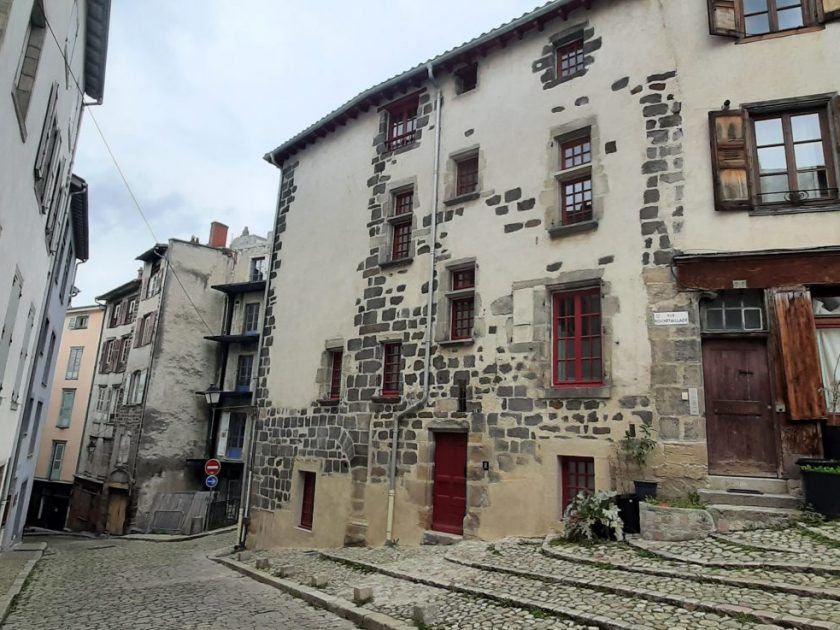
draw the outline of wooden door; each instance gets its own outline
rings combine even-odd
[[[124,492],[112,489],[109,491],[108,506],[108,512],[106,530],[113,535],[122,535],[124,531],[126,516],[126,512],[128,505],[128,495]]]
[[[467,435],[463,433],[449,433],[435,432],[435,461],[433,486],[433,511],[432,526],[433,530],[459,535],[463,533],[463,523],[466,507],[466,473]]]
[[[703,340],[703,362],[705,389],[707,443],[710,475],[776,476],[778,471],[777,436],[772,412],[766,341],[760,338],[724,338]]]

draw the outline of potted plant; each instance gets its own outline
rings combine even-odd
[[[614,501],[616,494],[610,491],[599,491],[592,494],[580,493],[574,497],[565,511],[563,518],[564,527],[563,534],[565,539],[574,542],[591,542],[598,539],[607,540],[623,540],[623,522],[619,515],[619,511]]]
[[[649,455],[654,449],[657,443],[652,434],[650,425],[643,423],[640,429],[640,435],[636,435],[635,426],[631,424],[620,444],[628,460],[634,463],[640,472]],[[642,480],[634,480],[635,492],[640,501],[656,495],[658,482]]]
[[[803,458],[798,461],[800,468],[803,484],[806,504],[819,513],[828,518],[840,517],[840,460],[826,460]]]

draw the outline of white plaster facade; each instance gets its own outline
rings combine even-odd
[[[266,156],[282,171],[257,401],[260,408],[250,529],[254,546],[380,544],[386,539],[387,472],[392,418],[421,399],[431,212],[437,211],[437,343],[445,336],[448,266],[467,259],[475,265],[476,314],[471,344],[433,344],[430,401],[401,421],[393,539],[416,544],[432,521],[435,430],[468,432],[464,534],[473,536],[536,535],[557,527],[562,509],[558,457],[592,457],[596,488],[626,489],[630,476],[618,457],[619,442],[632,425],[651,424],[659,442],[645,471],[673,495],[705,484],[708,470],[700,353],[699,294],[678,290],[671,272],[674,254],[809,248],[840,245],[838,204],[816,211],[716,212],[710,151],[709,112],[754,103],[821,95],[823,108],[838,91],[835,63],[840,25],[831,21],[774,37],[735,40],[710,34],[706,1],[594,1],[588,9],[578,2],[558,1],[431,61],[435,84],[422,65],[363,94]],[[554,292],[581,286],[600,287],[604,370],[602,386],[571,394],[552,387],[550,322]],[[594,229],[559,235],[559,145],[568,135],[588,129],[591,137]],[[387,265],[391,234],[387,217],[393,194],[409,184],[414,189],[412,259]],[[385,144],[387,104],[419,90],[418,139],[411,148],[390,151]],[[557,85],[544,76],[565,37],[583,37],[587,71]],[[381,401],[382,344],[397,339],[404,345],[401,400]],[[339,407],[321,406],[325,343],[330,340],[345,351]],[[466,152],[478,152],[479,194],[451,204],[457,160]],[[301,470],[317,472],[312,531],[300,527]],[[458,95],[452,70],[467,61],[478,62],[477,88]],[[456,412],[452,380],[457,371],[467,372],[470,397],[468,412]],[[654,311],[688,311],[689,325],[676,328],[653,326]],[[435,135],[440,133],[440,180],[435,192]],[[787,475],[793,453],[786,453],[779,475]],[[435,105],[438,88],[443,98],[438,129]],[[700,397],[697,410],[688,406],[691,391]],[[833,134],[840,133],[836,116],[830,123]]]
[[[0,111],[0,148],[5,166],[0,173],[0,312],[4,316],[0,360],[0,463],[3,467],[2,503],[11,502],[1,544],[19,539],[35,469],[34,452],[50,395],[50,379],[41,379],[40,373],[52,374],[55,357],[47,352],[51,346],[58,350],[65,313],[70,301],[77,259],[87,259],[87,201],[76,216],[72,210],[74,197],[86,196],[86,184],[79,179],[74,193],[72,167],[85,93],[99,103],[102,99],[110,4],[108,0],[39,0],[10,2],[0,2],[0,84],[5,99]]]

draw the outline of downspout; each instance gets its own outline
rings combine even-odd
[[[253,478],[252,464],[256,445],[256,428],[257,420],[255,406],[256,398],[256,386],[252,393],[251,406],[255,411],[251,419],[250,436],[250,441],[248,445],[248,453],[244,463],[243,474],[243,491],[244,497],[240,497],[240,510],[237,533],[237,549],[244,549],[248,532],[251,489]],[[275,215],[274,229],[271,233],[271,242],[266,273],[262,312],[262,326],[257,351],[257,378],[259,375],[261,352],[264,347],[265,325],[271,277],[271,268],[275,252],[275,246],[277,235],[277,215],[279,211],[284,175],[282,167],[275,162],[272,155],[270,163],[280,170],[281,174],[279,179]]]
[[[435,278],[435,264],[437,244],[437,213],[439,201],[439,175],[441,124],[442,92],[434,75],[433,65],[429,62],[426,66],[429,80],[436,89],[436,102],[435,135],[433,173],[433,193],[430,235],[431,240],[428,279],[423,390],[421,397],[412,405],[394,416],[392,428],[392,439],[389,463],[389,482],[386,529],[386,544],[394,544],[393,532],[395,503],[397,458],[398,454],[399,423],[404,418],[422,408],[428,400],[432,340],[434,328]]]

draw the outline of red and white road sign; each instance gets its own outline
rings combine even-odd
[[[218,475],[221,469],[221,462],[217,459],[213,458],[206,461],[204,468],[206,475]]]

